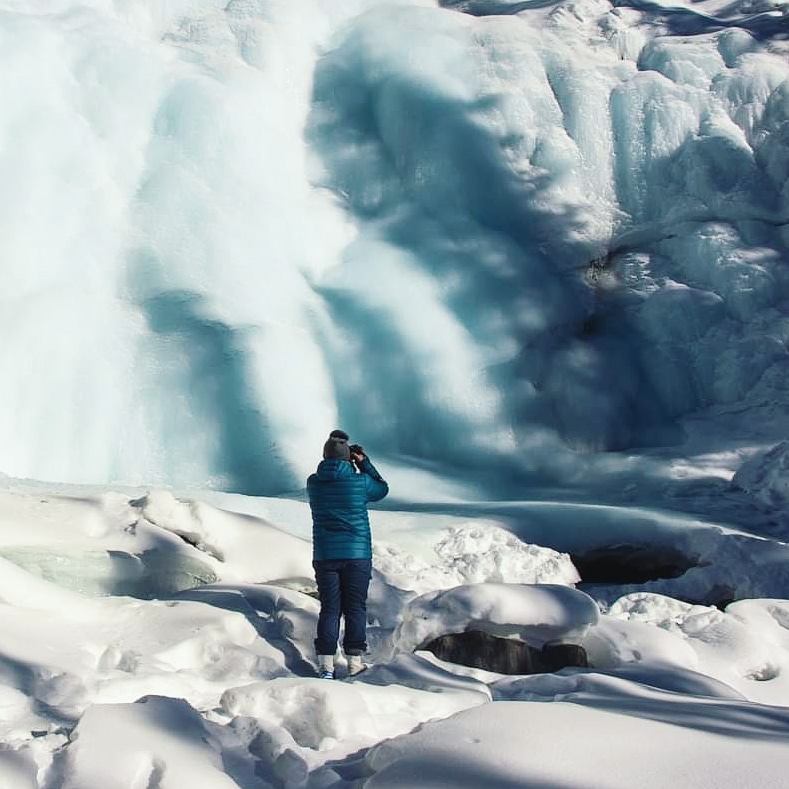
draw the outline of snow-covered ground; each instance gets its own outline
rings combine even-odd
[[[745,787],[784,787],[789,767],[789,7],[783,0],[41,0],[0,0],[0,772],[0,789],[309,789]],[[312,645],[317,615],[304,481],[329,430],[340,425],[366,446],[392,489],[372,514],[375,556],[369,608],[370,669],[354,680],[317,680]],[[468,630],[535,649],[582,646],[590,666],[510,676],[438,659],[427,646]]]
[[[376,557],[368,611],[371,669],[354,679],[317,680],[312,646],[318,610],[310,567],[309,510],[304,501],[219,494],[174,496],[173,492],[60,487],[5,478],[0,493],[0,786],[16,789],[114,789],[204,787],[506,787],[517,785],[584,787],[682,786],[699,787],[782,786],[789,763],[789,546],[693,515],[635,507],[542,501],[467,503],[490,514],[457,515],[446,502],[425,513],[426,490],[408,489],[417,505],[372,512]],[[557,673],[510,676],[442,661],[424,649],[434,638],[470,630],[524,642],[535,649],[556,641],[584,646],[590,668],[565,668]],[[637,583],[584,584],[568,553],[620,546],[628,539],[656,553],[671,543],[694,561],[683,575]],[[747,474],[761,501],[780,494],[782,454],[773,450]],[[724,608],[687,601],[706,592],[736,598]],[[731,490],[746,505],[755,492]]]

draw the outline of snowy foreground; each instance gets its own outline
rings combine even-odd
[[[695,787],[776,787],[785,785],[789,754],[789,546],[690,517],[642,508],[575,506],[569,520],[566,503],[512,502],[506,518],[391,510],[372,513],[376,544],[369,612],[372,668],[353,681],[315,679],[312,646],[318,608],[311,578],[308,507],[302,501],[207,494],[211,503],[158,490],[136,492],[60,489],[5,479],[0,493],[0,784],[5,789],[154,789],[301,787]],[[440,661],[422,648],[435,637],[468,629],[519,640],[538,648],[550,640],[583,645],[592,667],[566,668],[557,673],[508,676]],[[588,586],[596,601],[577,588],[580,578],[567,552],[621,544],[623,518],[638,526],[630,537],[659,552],[666,544],[680,545],[695,565],[681,576],[634,585]],[[751,491],[735,495],[781,497],[780,474],[785,455],[775,451],[750,468]],[[771,596],[732,602],[725,609],[678,600],[725,587]]]

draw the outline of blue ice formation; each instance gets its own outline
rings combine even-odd
[[[272,494],[301,487],[328,430],[340,424],[377,453],[474,470],[492,465],[513,479],[556,472],[562,455],[677,442],[681,417],[709,407],[788,401],[789,75],[786,4],[767,0],[750,15],[713,0],[686,5],[655,2],[431,2],[427,0],[189,0],[111,4],[97,0],[43,0],[33,8],[4,0],[0,20],[1,239],[0,471],[15,476],[74,482],[164,483]]]

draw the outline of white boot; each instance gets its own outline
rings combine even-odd
[[[368,667],[363,661],[361,655],[347,655],[347,663],[348,675],[352,677],[364,672]]]
[[[321,679],[334,679],[334,655],[318,655],[318,674]]]

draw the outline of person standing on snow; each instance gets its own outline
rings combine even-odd
[[[366,669],[361,657],[366,651],[366,602],[372,567],[372,546],[367,504],[384,498],[390,489],[359,445],[349,445],[349,435],[341,430],[333,430],[323,448],[323,459],[306,483],[313,524],[313,563],[320,601],[320,611],[315,642],[320,678],[334,679],[334,660],[339,637],[340,617],[344,617],[343,649],[346,656],[349,676],[353,676]]]

